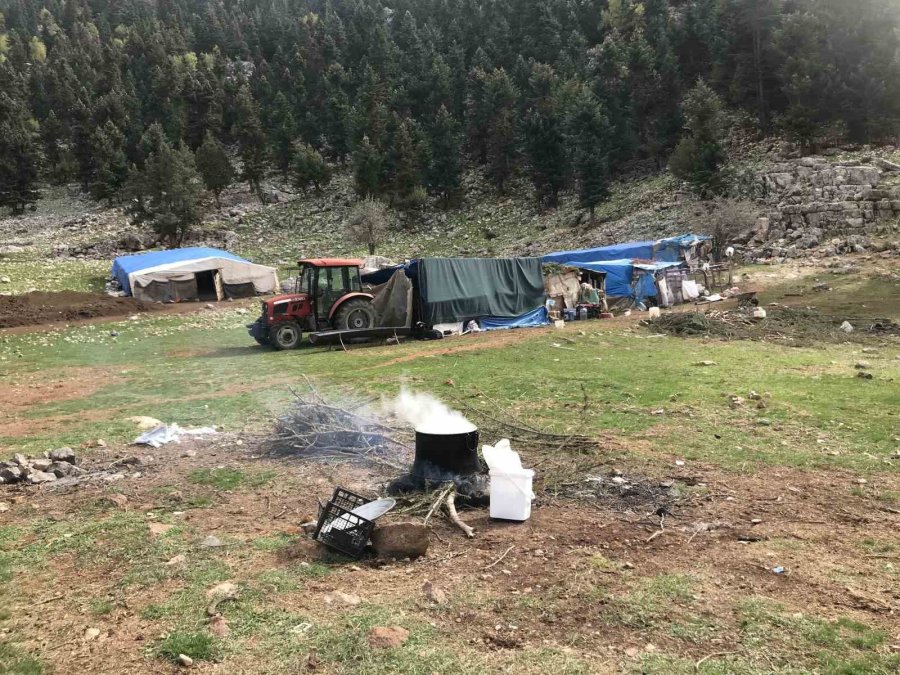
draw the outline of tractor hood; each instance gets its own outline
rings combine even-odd
[[[308,299],[308,293],[292,293],[290,294],[285,294],[274,296],[263,301],[264,304],[269,305],[276,305],[284,303],[294,302]]]

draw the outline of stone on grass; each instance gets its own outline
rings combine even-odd
[[[28,476],[27,481],[32,484],[51,482],[56,480],[56,475],[51,473],[34,470]]]
[[[31,467],[35,470],[44,472],[48,471],[50,467],[53,462],[49,459],[43,458],[39,458],[30,461]]]
[[[428,527],[420,523],[405,522],[377,526],[373,532],[371,538],[373,546],[380,557],[401,559],[406,558],[417,558],[425,554],[430,543]]]
[[[407,629],[399,626],[387,627],[377,626],[372,628],[368,635],[368,643],[370,647],[379,649],[386,648],[394,648],[402,646],[409,637],[410,633]]]
[[[200,542],[200,547],[205,548],[216,548],[222,546],[222,542],[216,537],[212,535],[209,535]]]
[[[67,477],[74,474],[78,468],[67,462],[53,462],[48,466],[47,471],[54,474],[59,478]]]
[[[324,601],[328,604],[340,604],[350,606],[354,606],[359,605],[362,601],[360,597],[356,595],[347,593],[337,590],[324,596]]]
[[[84,632],[84,638],[88,641],[96,639],[101,634],[101,630],[97,628],[87,628]]]
[[[441,606],[447,604],[448,600],[446,592],[439,588],[433,585],[431,581],[426,580],[424,583],[422,588],[424,596],[430,601]]]
[[[22,471],[19,467],[7,467],[0,470],[0,478],[6,483],[12,483],[21,480],[23,476]]]
[[[66,462],[72,464],[77,464],[77,458],[75,453],[70,447],[63,447],[58,449],[52,450],[49,454],[49,459],[55,462]]]
[[[238,586],[232,582],[226,581],[227,582],[222,582],[207,590],[206,594],[207,598],[213,599],[216,598],[235,598],[238,593]]]
[[[184,667],[189,667],[193,665],[193,660],[190,656],[183,654],[179,654],[177,660],[178,664]]]

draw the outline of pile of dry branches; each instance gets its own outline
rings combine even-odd
[[[409,450],[409,446],[399,435],[400,431],[366,415],[362,410],[370,401],[341,406],[335,405],[323,398],[307,380],[310,390],[306,393],[300,393],[292,389],[295,400],[286,414],[277,419],[273,436],[269,439],[269,450],[275,454],[311,457],[337,457],[349,460],[365,460],[384,465],[396,470],[404,470],[402,466],[388,459]]]

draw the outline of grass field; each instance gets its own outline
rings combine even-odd
[[[893,337],[795,347],[760,341],[662,337],[632,321],[621,320],[385,346],[276,352],[256,347],[243,327],[257,310],[253,305],[186,315],[157,316],[0,337],[0,455],[82,445],[87,461],[102,465],[134,451],[125,446],[138,432],[127,418],[142,414],[186,426],[217,425],[224,433],[190,460],[175,446],[160,449],[145,477],[58,494],[18,488],[0,523],[0,674],[169,672],[179,654],[188,654],[202,673],[609,673],[893,673],[900,669],[900,542],[895,533],[900,504],[900,347]],[[391,396],[402,386],[434,393],[451,405],[488,407],[557,433],[597,435],[599,450],[586,456],[527,451],[544,489],[560,474],[615,469],[678,481],[684,501],[661,537],[655,516],[542,493],[531,522],[520,527],[491,523],[483,511],[468,514],[480,534],[470,542],[441,521],[429,557],[417,563],[353,563],[322,553],[295,529],[337,481],[371,491],[386,475],[354,467],[297,463],[259,456],[258,440],[292,398],[288,387],[305,387],[304,375],[334,399]],[[812,276],[799,284],[808,294],[783,300],[845,311],[873,303],[871,316],[896,316],[897,282],[840,278],[828,293],[814,293]],[[225,580],[238,584],[239,598],[222,606],[230,633],[216,634],[205,613],[208,589]],[[373,650],[365,639],[372,626],[404,626],[412,635],[400,648]],[[429,578],[450,592],[447,605],[428,604],[418,589]],[[360,595],[362,603],[345,607],[322,601],[336,588]],[[196,543],[213,532],[225,546],[201,550]],[[124,509],[108,501],[111,493],[128,496]],[[785,287],[773,286],[763,300],[782,298]],[[783,577],[770,572],[776,564],[788,567]],[[872,379],[859,378],[861,360]]]

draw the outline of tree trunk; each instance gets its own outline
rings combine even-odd
[[[373,256],[375,253],[375,244],[370,242],[368,245],[369,256]]]
[[[769,128],[768,113],[765,98],[762,70],[762,54],[760,16],[759,17],[760,8],[757,2],[754,15],[752,37],[753,40],[754,64],[756,72],[758,101],[759,109],[758,113],[760,128],[764,136],[768,134]]]
[[[596,205],[592,204],[589,206],[589,222],[592,228],[593,227],[595,226],[595,206]]]

